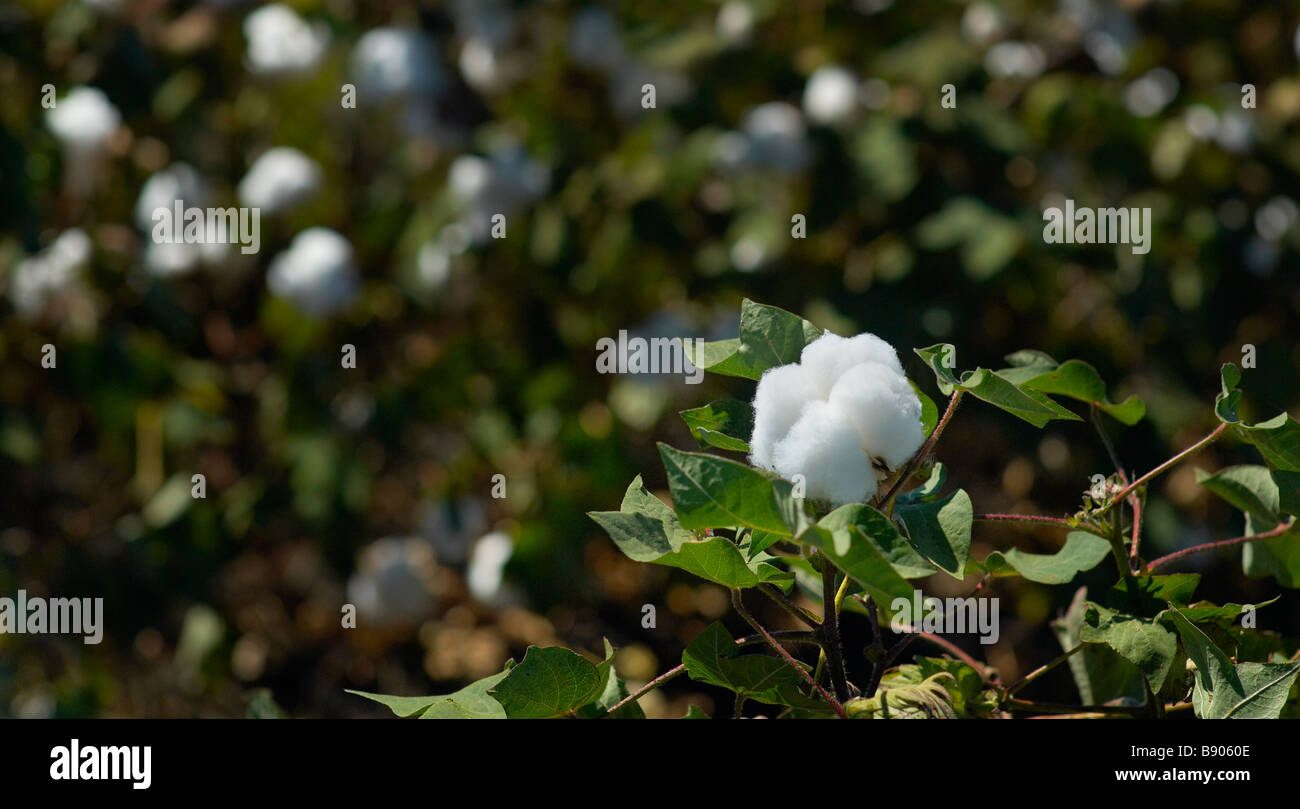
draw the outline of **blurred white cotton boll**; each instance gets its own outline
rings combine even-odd
[[[903,371],[895,349],[887,342],[873,334],[864,333],[848,339],[827,331],[822,336],[805,346],[801,353],[800,364],[806,369],[817,394],[822,398],[828,397],[833,387],[840,377],[851,368],[868,362],[881,364],[902,377]]]
[[[256,159],[238,185],[237,196],[243,206],[260,208],[267,213],[276,213],[294,208],[316,193],[322,183],[322,173],[318,164],[298,150],[288,147],[273,147]]]
[[[451,165],[448,172],[448,188],[463,209],[462,222],[472,242],[481,243],[489,237],[491,229],[491,218],[497,214],[509,215],[532,203],[544,194],[550,183],[550,171],[547,166],[531,158],[523,147],[515,142],[496,148],[488,158],[472,155],[460,155]]]
[[[77,281],[77,273],[90,261],[93,245],[88,235],[80,229],[71,229],[63,232],[46,250],[18,262],[10,282],[8,294],[19,316],[26,320],[35,320],[43,313],[51,299],[74,286]]]
[[[315,227],[303,231],[294,238],[289,248],[272,261],[267,278],[267,284],[272,293],[286,299],[306,314],[322,317],[342,311],[350,305],[360,289],[360,280],[353,263],[353,248],[345,237],[327,228]]]
[[[1158,113],[1174,99],[1179,89],[1179,82],[1175,74],[1167,68],[1159,67],[1151,70],[1128,85],[1125,91],[1125,105],[1131,113],[1140,117],[1149,117]]]
[[[245,59],[247,68],[255,74],[273,76],[301,74],[314,68],[322,58],[329,41],[328,28],[321,22],[310,24],[304,20],[289,6],[274,3],[256,9],[245,18],[243,28],[247,44]]]
[[[800,418],[775,448],[774,464],[777,472],[788,480],[802,474],[806,483],[805,496],[811,499],[828,500],[833,505],[864,501],[876,493],[878,485],[870,458],[858,445],[858,434],[847,412],[832,402],[817,400],[806,405]]]
[[[432,42],[416,29],[388,27],[372,29],[363,35],[354,46],[350,59],[350,73],[355,79],[360,96],[378,101],[435,96],[446,84],[446,78],[437,59],[437,52]]]
[[[472,549],[466,573],[467,586],[471,594],[481,603],[490,604],[497,602],[501,594],[503,571],[513,552],[513,541],[510,536],[502,532],[494,532],[480,538]]]
[[[747,43],[752,34],[754,23],[754,12],[752,6],[743,0],[728,0],[720,9],[717,16],[715,25],[718,36],[729,45],[735,46]]]
[[[1008,41],[996,44],[986,53],[984,63],[986,71],[995,77],[1003,78],[1008,77],[1033,78],[1041,74],[1046,66],[1046,56],[1039,46],[1022,42]]]
[[[815,71],[806,85],[803,97],[803,108],[809,119],[817,123],[828,125],[837,125],[849,121],[857,109],[858,95],[858,83],[856,77],[845,68],[830,64]]]
[[[58,140],[67,147],[94,152],[103,147],[108,139],[121,123],[120,113],[101,90],[91,87],[75,87],[64,97],[56,101],[54,107],[45,113],[47,125]]]
[[[921,422],[921,405],[918,397],[904,376],[887,366],[872,362],[851,367],[839,377],[831,391],[829,401],[848,415],[856,429],[861,447],[871,456],[882,460],[892,469],[904,464],[920,447],[925,438]]]
[[[349,579],[347,586],[348,601],[356,606],[358,614],[369,623],[386,626],[418,623],[431,614],[434,604],[432,585],[435,569],[435,557],[428,544],[419,539],[389,537],[373,542],[358,553],[358,569]]]
[[[1245,112],[1231,110],[1224,113],[1219,121],[1215,136],[1215,140],[1219,146],[1227,151],[1239,154],[1249,151],[1254,141],[1254,128],[1251,120]]]
[[[977,44],[984,45],[991,43],[1001,36],[1005,30],[1005,22],[1000,11],[994,6],[985,2],[976,2],[967,7],[962,17],[961,26],[964,37],[969,41]]]
[[[150,232],[155,225],[154,212],[159,208],[172,209],[177,200],[182,201],[182,208],[205,206],[208,195],[208,185],[189,164],[177,162],[150,176],[143,186],[135,208],[135,220],[138,227]]]
[[[761,377],[753,400],[754,418],[753,432],[750,441],[752,463],[756,466],[774,470],[775,445],[784,437],[799,418],[803,409],[815,395],[814,382],[800,364],[795,363],[766,370]]]
[[[450,277],[451,265],[450,251],[443,245],[435,240],[423,244],[417,253],[416,262],[419,282],[427,289],[441,289]]]
[[[799,110],[791,105],[783,102],[769,102],[755,107],[747,113],[742,124],[742,132],[747,140],[746,161],[755,166],[785,171],[799,171],[805,167],[810,157],[806,136],[806,128]]]

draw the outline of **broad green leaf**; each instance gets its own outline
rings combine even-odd
[[[1164,611],[1170,602],[1180,606],[1188,604],[1200,580],[1199,574],[1172,574],[1159,576],[1145,576],[1119,580],[1107,595],[1104,603],[1112,609],[1139,617],[1154,618]]]
[[[1267,601],[1252,605],[1231,603],[1219,605],[1204,600],[1188,605],[1178,605],[1179,610],[1185,618],[1193,623],[1212,623],[1233,622],[1248,610],[1257,610],[1275,602],[1281,596],[1277,596]],[[1157,615],[1157,620],[1172,620],[1169,612],[1166,610]]]
[[[927,481],[919,487],[898,495],[896,499],[897,503],[910,503],[925,500],[934,500],[943,488],[947,478],[946,469],[942,463],[936,462],[930,465]]]
[[[747,299],[742,304],[739,338],[712,342],[696,342],[690,349],[690,360],[698,367],[714,373],[758,380],[766,369],[799,361],[804,346],[821,336],[823,331],[810,322],[776,307],[759,304]]]
[[[1242,375],[1235,365],[1228,363],[1221,368],[1222,389],[1216,400],[1215,413],[1221,421],[1233,425],[1236,433],[1245,441],[1255,446],[1271,468],[1289,472],[1300,472],[1300,425],[1285,412],[1269,420],[1251,425],[1241,424],[1238,411],[1242,394],[1237,388]]]
[[[605,716],[610,709],[630,695],[624,682],[614,669],[613,662],[615,650],[608,639],[604,639],[605,658],[597,667],[598,673],[604,682],[603,690],[595,702],[578,709],[577,714],[578,718],[600,718]],[[610,718],[623,719],[644,719],[646,714],[634,700],[610,715]]]
[[[1238,509],[1250,515],[1259,525],[1259,530],[1270,530],[1279,523],[1279,491],[1267,467],[1258,465],[1240,465],[1225,468],[1211,475],[1197,468],[1196,473],[1197,482]]]
[[[567,716],[597,699],[603,692],[606,682],[597,666],[571,650],[561,647],[545,647],[529,646],[522,661],[508,672],[488,693],[500,703],[509,718],[553,718]]]
[[[687,712],[681,719],[709,719],[710,717],[701,709],[694,705],[689,705]]]
[[[995,551],[988,556],[984,563],[987,570],[995,576],[1020,575],[1029,580],[1046,584],[1066,584],[1080,572],[1092,569],[1110,553],[1110,545],[1106,539],[1084,531],[1073,531],[1068,534],[1066,543],[1056,554],[1036,554],[1013,549],[1004,552]]]
[[[1285,663],[1235,663],[1177,608],[1171,606],[1170,614],[1190,658],[1196,667],[1193,706],[1198,717],[1205,718],[1277,718],[1285,705],[1290,688],[1300,670],[1300,661]]]
[[[787,523],[788,512],[777,501],[783,490],[774,486],[774,481],[749,466],[712,455],[682,452],[662,443],[658,446],[665,466],[676,512],[681,525],[689,529],[724,527],[745,527],[789,535],[793,531]]]
[[[928,438],[937,426],[940,416],[940,412],[933,399],[923,392],[920,387],[910,380],[908,381],[921,404],[921,419],[924,436]]]
[[[739,655],[740,649],[722,625],[715,622],[709,626],[687,646],[681,657],[687,673],[694,680],[728,689],[744,698],[766,703],[816,709],[828,707],[819,700],[805,696],[801,689],[806,686],[803,677],[781,658],[764,655]]]
[[[914,589],[904,577],[909,573],[928,575],[934,571],[909,545],[886,516],[873,508],[862,504],[849,504],[836,509],[803,533],[798,540],[821,550],[837,567],[861,586],[887,614],[893,614],[893,601],[900,598],[910,602]]]
[[[505,678],[509,672],[504,671],[477,681],[451,694],[415,697],[404,697],[376,694],[353,690],[346,691],[386,705],[398,717],[407,717],[419,714],[426,719],[505,719],[506,713],[502,706],[488,694],[488,690]]]
[[[672,510],[644,488],[639,475],[629,486],[620,512],[589,512],[588,516],[604,528],[620,549],[632,560],[676,567],[727,587],[752,587],[765,580],[774,580],[784,575],[780,571],[754,560],[747,561],[740,548],[727,538],[720,536],[701,538],[681,526]]]
[[[939,389],[946,395],[951,396],[954,390],[961,389],[980,399],[996,406],[1040,428],[1053,418],[1080,420],[1077,416],[1049,401],[1045,402],[1046,396],[1035,396],[998,374],[983,368],[964,372],[959,378],[954,374],[952,364],[955,358],[955,348],[950,344],[937,344],[931,347],[914,349],[915,353],[929,365],[935,374]]]
[[[1109,400],[1105,384],[1093,366],[1078,360],[1068,360],[1063,364],[1020,382],[1024,387],[1048,394],[1061,395],[1096,406],[1122,423],[1130,426],[1137,423],[1145,414],[1145,404],[1135,396],[1128,397],[1124,402],[1117,404]],[[1016,374],[1012,379],[1018,379],[1021,374]],[[1006,376],[1006,372],[1000,371],[1002,375]]]
[[[1238,423],[1239,419],[1238,411],[1242,394],[1237,388],[1241,378],[1241,373],[1233,363],[1225,363],[1221,368],[1221,391],[1216,398],[1215,409],[1216,416],[1223,422],[1233,424]]]
[[[1145,695],[1144,678],[1139,669],[1106,645],[1089,644],[1067,661],[1083,704],[1101,704],[1117,698],[1141,698]],[[1080,587],[1065,615],[1053,621],[1051,625],[1063,652],[1081,645],[1081,634],[1088,605],[1086,588]]]
[[[1260,577],[1273,576],[1281,586],[1293,589],[1300,588],[1300,530],[1291,529],[1278,536],[1249,542],[1242,545],[1242,558],[1243,572],[1250,577]]]
[[[1147,679],[1152,689],[1158,691],[1163,685],[1177,651],[1176,636],[1152,620],[1146,620],[1114,611],[1090,602],[1086,607],[1079,638],[1081,642],[1104,644],[1137,667]]]
[[[941,569],[958,579],[963,577],[970,550],[973,510],[970,498],[964,490],[960,489],[943,499],[935,501],[918,500],[897,503],[896,511],[914,547],[927,559]]]
[[[1283,514],[1300,516],[1300,472],[1287,471],[1274,469],[1271,474],[1279,493],[1279,511]]]
[[[681,411],[680,415],[702,447],[709,446],[731,451],[749,452],[748,440],[752,432],[752,408],[749,404],[736,400],[727,399],[715,401],[705,406]]]

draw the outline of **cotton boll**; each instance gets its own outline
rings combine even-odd
[[[919,449],[925,438],[921,423],[921,404],[906,378],[892,368],[875,362],[866,362],[848,369],[836,380],[828,401],[848,416],[856,430],[860,446],[873,457],[881,459],[891,468],[898,468]]]
[[[300,74],[315,67],[323,55],[329,40],[328,28],[322,23],[308,24],[291,8],[283,4],[275,3],[257,9],[248,15],[243,26],[247,44],[245,60],[249,70],[256,74],[272,76]]]
[[[77,282],[77,271],[89,262],[93,246],[89,237],[81,229],[70,229],[62,234],[45,250],[18,263],[8,290],[8,294],[18,314],[27,321],[37,319],[44,313],[50,300],[73,287]]]
[[[247,173],[238,185],[237,194],[241,204],[247,207],[261,208],[265,213],[275,213],[291,209],[314,195],[321,185],[322,173],[317,163],[296,149],[285,147],[275,147],[262,154],[250,167]]]
[[[800,171],[805,167],[810,157],[809,149],[806,139],[806,131],[800,110],[785,102],[769,102],[757,106],[747,113],[742,125],[742,130],[749,142],[748,158],[755,166],[783,171]]]
[[[810,119],[817,123],[828,125],[838,125],[848,122],[857,108],[858,85],[853,73],[842,67],[833,65],[820,68],[810,78],[803,94],[803,109]]]
[[[154,214],[158,208],[172,209],[177,200],[182,201],[182,208],[203,207],[208,195],[207,184],[192,167],[184,163],[176,163],[163,170],[151,175],[142,188],[135,209],[135,219],[138,227],[150,232],[155,225]]]
[[[752,463],[760,468],[774,469],[775,448],[778,441],[784,438],[799,418],[804,408],[815,396],[813,381],[803,367],[797,363],[769,369],[764,372],[758,384],[753,403],[754,415],[754,426],[750,442]]]
[[[289,248],[272,261],[267,278],[267,285],[273,294],[287,299],[306,314],[321,317],[336,313],[348,307],[359,291],[360,284],[358,275],[352,263],[353,250],[346,238],[328,228],[316,227],[301,232],[294,239]]]
[[[500,595],[504,568],[513,553],[513,542],[509,535],[502,532],[494,532],[480,538],[475,544],[471,554],[466,573],[467,586],[474,598],[483,603],[491,604],[497,601]]]
[[[377,541],[365,547],[358,555],[358,570],[348,579],[347,590],[349,602],[355,605],[359,614],[374,624],[387,626],[417,623],[428,616],[434,605],[431,583],[434,575],[435,561],[431,549],[420,539],[388,537]]]
[[[357,42],[350,57],[350,72],[355,78],[360,96],[378,101],[434,96],[445,86],[446,80],[432,42],[418,31],[402,28],[378,28],[367,32]]]
[[[806,483],[806,498],[828,500],[833,505],[865,501],[876,493],[878,486],[871,460],[858,444],[858,432],[848,414],[832,402],[818,401],[809,402],[787,436],[776,444],[774,456],[776,472],[793,481],[796,475],[802,475]]]
[[[67,147],[88,151],[99,150],[120,124],[121,118],[118,110],[101,90],[91,87],[75,87],[46,114],[46,122],[54,136]]]
[[[805,346],[801,354],[800,363],[808,369],[810,378],[815,382],[817,393],[822,398],[828,397],[834,384],[851,367],[869,362],[879,363],[893,370],[901,377],[903,370],[895,350],[890,344],[873,334],[864,333],[848,339],[827,331],[819,338]]]

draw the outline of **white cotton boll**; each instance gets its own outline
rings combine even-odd
[[[843,67],[833,65],[819,68],[810,78],[805,88],[803,99],[803,110],[813,122],[828,125],[837,125],[847,122],[853,115],[857,108],[858,86],[857,80],[852,73]]]
[[[830,332],[825,332],[822,336],[805,346],[801,354],[800,362],[809,372],[809,377],[815,384],[817,395],[822,398],[827,398],[836,381],[850,368],[868,362],[878,363],[892,369],[902,377],[903,371],[895,349],[887,342],[873,334],[863,333],[850,338],[845,338]]]
[[[291,209],[314,195],[321,185],[322,173],[317,163],[298,150],[287,147],[275,147],[262,154],[251,166],[237,187],[237,195],[242,205],[261,209],[268,214]]]
[[[720,9],[716,19],[715,25],[718,36],[726,43],[730,45],[741,45],[746,43],[752,34],[755,20],[753,8],[748,3],[741,0],[729,0]]]
[[[289,248],[272,261],[267,278],[267,285],[273,294],[287,299],[306,314],[321,317],[336,313],[348,307],[359,291],[360,281],[352,262],[353,250],[347,239],[334,231],[320,226],[302,231],[295,237]]]
[[[308,24],[291,8],[283,4],[275,3],[257,9],[246,17],[243,27],[247,44],[245,59],[248,69],[255,74],[272,76],[299,74],[310,70],[317,65],[324,53],[329,40],[328,28],[322,23]]]
[[[742,124],[742,129],[749,142],[748,160],[760,167],[789,171],[799,171],[805,167],[810,157],[806,136],[806,130],[800,110],[785,102],[769,102],[759,105],[748,112]]]
[[[434,605],[431,583],[434,575],[435,561],[432,551],[424,541],[414,538],[387,537],[366,546],[358,555],[358,569],[349,579],[347,586],[348,601],[356,606],[358,613],[369,621],[381,625],[395,625],[417,623],[428,616]]]
[[[151,175],[142,188],[135,210],[136,226],[150,232],[155,225],[154,212],[159,208],[173,209],[175,202],[180,199],[183,208],[204,206],[208,193],[207,184],[192,167],[184,163],[176,163]]]
[[[430,40],[418,31],[402,28],[378,28],[367,32],[357,42],[351,55],[350,70],[356,81],[359,94],[364,98],[372,98],[377,101],[436,95],[445,85],[445,77],[437,59],[436,49]]]
[[[56,105],[46,112],[46,122],[54,136],[67,147],[84,151],[96,151],[102,148],[108,139],[121,123],[120,113],[101,90],[91,87],[75,87],[63,98],[56,101]]]
[[[818,400],[809,403],[786,437],[776,444],[774,460],[776,471],[789,481],[802,474],[806,484],[805,494],[808,499],[828,500],[833,505],[866,501],[877,492],[878,484],[870,459],[858,444],[858,433],[848,414],[831,402]]]
[[[466,571],[466,580],[469,591],[479,601],[486,604],[494,603],[500,594],[504,569],[513,552],[513,542],[509,535],[502,532],[494,532],[480,538],[474,545]]]
[[[891,368],[874,362],[866,362],[848,369],[836,381],[829,397],[830,403],[848,416],[856,430],[860,447],[873,457],[881,459],[891,468],[898,468],[919,449],[925,438],[921,422],[921,403],[905,377]]]
[[[90,261],[93,245],[88,235],[80,229],[70,229],[61,234],[47,249],[18,263],[11,281],[8,294],[18,314],[26,320],[36,319],[44,312],[50,299],[73,287],[77,281],[77,272]]]
[[[181,242],[165,242],[159,243],[151,242],[146,247],[143,259],[144,265],[152,275],[162,278],[173,277],[186,274],[194,270],[200,263],[202,256],[200,245]]]
[[[754,426],[750,442],[752,463],[758,467],[774,470],[775,445],[787,434],[799,418],[804,408],[815,396],[814,387],[810,378],[803,367],[798,364],[791,364],[766,370],[759,381],[753,402]]]

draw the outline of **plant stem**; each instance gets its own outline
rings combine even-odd
[[[746,609],[743,604],[740,588],[733,588],[731,592],[732,596],[732,603],[738,614],[768,641],[769,645],[795,669],[828,703],[840,718],[848,718],[843,705],[832,695],[823,688],[802,665],[789,654],[765,628],[760,625]]]
[[[1126,476],[1117,453],[1101,422],[1097,405],[1092,402],[1090,409],[1091,421],[1098,434],[1103,445],[1123,483],[1127,484]]]
[[[973,514],[973,521],[1003,521],[1026,522],[1044,523],[1067,526],[1072,526],[1068,520],[1061,518],[1032,515],[993,513]]]
[[[1099,514],[1103,513],[1119,502],[1121,502],[1135,489],[1211,443],[1221,435],[1227,427],[1227,423],[1222,423],[1203,438],[1151,470],[1123,488],[1109,501],[1093,514]]]
[[[760,584],[757,589],[775,602],[793,616],[807,625],[812,629],[819,631],[823,626],[818,619],[796,604],[777,588],[766,584]]]
[[[1006,692],[1006,696],[1009,697],[1034,680],[1064,662],[1084,648],[1083,643],[1079,645],[1027,674],[1009,687]]]
[[[932,450],[941,434],[946,427],[965,392],[960,389],[956,389],[950,398],[946,409],[940,420],[923,446],[910,460],[894,481],[890,488],[879,502],[878,507],[882,510],[889,506],[901,487],[921,465]]]
[[[1292,528],[1295,520],[1292,521],[1280,524],[1275,528],[1265,532],[1241,536],[1226,540],[1210,542],[1176,551],[1153,561],[1148,564],[1146,570],[1151,571],[1181,557],[1207,550],[1231,546],[1282,535]]]
[[[830,670],[831,682],[838,700],[843,703],[849,699],[849,693],[838,627],[838,611],[836,605],[836,569],[824,554],[819,554],[822,574],[824,612],[822,622],[822,629],[826,642],[823,651],[826,655]]]

